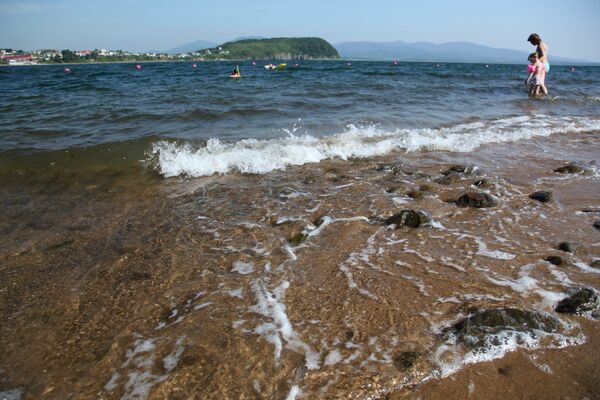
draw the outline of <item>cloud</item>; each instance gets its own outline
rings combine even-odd
[[[11,1],[6,2],[2,1],[0,4],[0,15],[19,14],[25,14],[45,12],[62,10],[64,8],[60,6],[38,3]]]

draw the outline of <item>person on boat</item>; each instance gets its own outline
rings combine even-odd
[[[232,71],[231,76],[241,76],[241,74],[240,69],[238,65],[236,65]]]

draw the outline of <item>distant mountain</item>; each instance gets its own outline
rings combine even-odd
[[[355,59],[414,61],[457,62],[502,63],[526,63],[529,52],[506,49],[499,49],[468,42],[453,42],[438,44],[423,42],[409,43],[401,41],[393,42],[346,42],[335,45],[342,58]],[[551,54],[551,62],[557,64],[577,64],[589,62],[555,56]],[[531,51],[535,50],[531,46]]]
[[[199,50],[215,47],[217,44],[213,42],[201,40],[198,41],[187,43],[175,48],[169,50],[163,51],[156,51],[160,53],[175,54],[193,52]]]

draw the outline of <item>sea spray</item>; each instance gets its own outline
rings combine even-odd
[[[362,128],[350,124],[344,132],[328,136],[316,137],[307,134],[302,136],[289,135],[285,138],[261,140],[247,139],[229,143],[216,139],[210,139],[203,147],[195,147],[190,143],[179,144],[162,140],[153,144],[148,160],[153,162],[159,173],[165,177],[184,176],[195,177],[235,172],[264,174],[273,171],[334,158],[343,160],[383,155],[395,151],[435,151],[440,150],[460,152],[469,152],[485,144],[508,142],[566,132],[578,132],[600,129],[600,120],[580,117],[555,117],[539,115],[506,118],[475,122],[434,129],[403,129],[387,130],[374,125]]]

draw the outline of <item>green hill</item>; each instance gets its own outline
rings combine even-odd
[[[314,59],[336,59],[340,58],[338,52],[330,43],[320,38],[273,38],[269,39],[247,39],[225,43],[217,47],[200,51],[211,58],[228,59],[270,59],[291,60]]]

